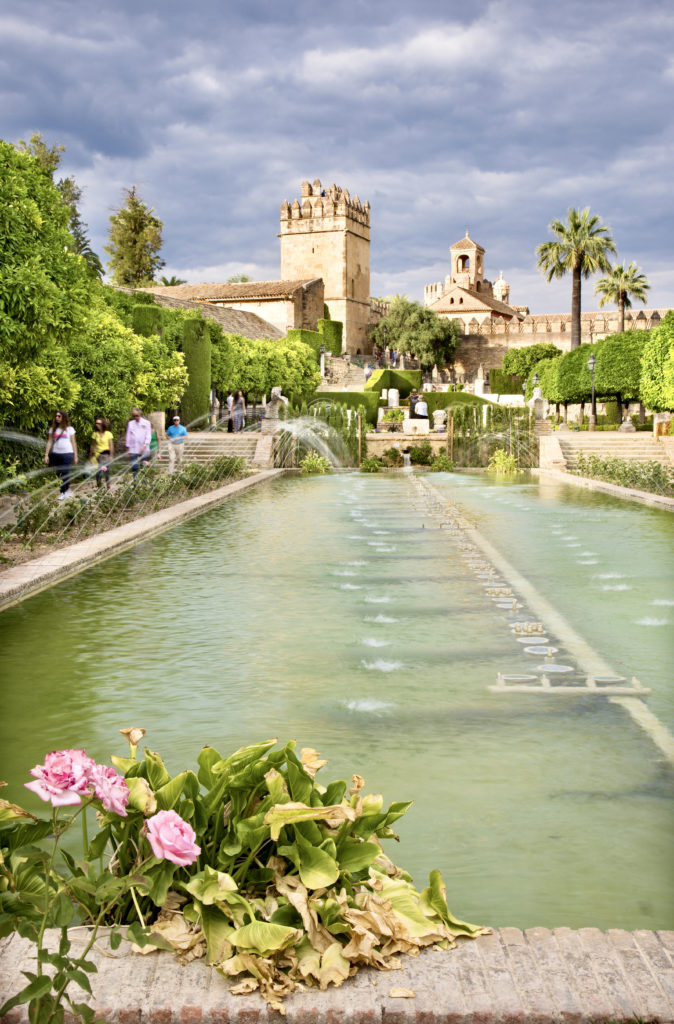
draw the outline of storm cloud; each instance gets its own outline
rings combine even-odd
[[[480,2],[375,0],[325,4],[255,0],[234,3],[116,2],[99,9],[81,0],[6,1],[0,19],[0,103],[2,136],[12,142],[36,132],[67,147],[61,171],[73,174],[85,192],[82,210],[95,248],[103,254],[110,213],[121,203],[123,187],[135,184],[163,221],[165,270],[193,281],[222,279],[241,270],[260,280],[279,276],[278,213],[281,200],[296,198],[302,178],[340,184],[372,203],[372,294],[403,292],[421,299],[424,283],[443,279],[449,268],[448,247],[468,230],[486,250],[486,274],[494,280],[503,269],[514,303],[529,304],[533,312],[567,311],[570,301],[570,282],[546,283],[536,268],[535,247],[548,238],[548,223],[572,206],[589,207],[611,228],[620,260],[636,261],[652,283],[648,306],[674,306],[672,251],[674,139],[674,8],[655,0],[637,6],[626,0],[564,0],[549,6],[536,0]],[[584,308],[597,308],[589,282],[584,291]]]

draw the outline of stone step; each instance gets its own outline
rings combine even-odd
[[[231,434],[219,432],[195,433],[190,434],[184,443],[185,447],[185,460],[193,462],[207,462],[221,456],[246,458],[249,462],[253,460],[260,437],[259,432]]]

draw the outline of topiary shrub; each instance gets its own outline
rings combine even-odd
[[[144,337],[148,337],[161,334],[163,318],[162,309],[159,305],[138,304],[134,306],[132,317],[132,328],[135,333]]]
[[[414,465],[430,465],[433,458],[432,448],[430,442],[426,441],[418,445],[412,446],[409,448],[410,462]]]
[[[205,418],[209,411],[211,379],[211,340],[203,319],[190,318],[184,322],[182,337],[182,348],[189,377],[189,381],[180,403],[183,422],[188,425]]]

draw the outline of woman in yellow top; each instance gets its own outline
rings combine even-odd
[[[113,436],[109,428],[109,421],[100,416],[95,419],[95,429],[91,436],[90,459],[99,466],[96,476],[97,488],[102,485],[103,477],[105,477],[107,490],[110,490],[109,468],[114,452]]]

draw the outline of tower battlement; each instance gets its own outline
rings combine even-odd
[[[332,218],[345,218],[369,230],[370,225],[370,205],[368,201],[362,204],[357,194],[351,197],[349,191],[335,184],[324,188],[318,178],[311,183],[307,180],[303,181],[301,187],[301,200],[296,199],[290,204],[286,199],[280,206],[281,233],[296,230],[293,222]],[[306,230],[305,222],[299,230]]]

